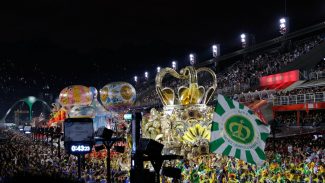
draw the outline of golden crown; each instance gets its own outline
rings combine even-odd
[[[203,104],[207,104],[213,95],[216,89],[217,85],[217,81],[215,73],[211,69],[204,67],[196,69],[192,66],[188,66],[180,70],[180,73],[169,67],[161,69],[161,71],[157,74],[155,79],[156,81],[156,90],[164,106],[171,105],[184,105]],[[176,96],[175,92],[172,88],[168,87],[162,87],[162,81],[166,74],[169,74],[174,77],[181,80],[188,80],[188,86],[179,86],[177,96]],[[199,86],[198,81],[198,74],[201,72],[205,72],[209,73],[212,77],[212,85],[205,90],[205,86]]]

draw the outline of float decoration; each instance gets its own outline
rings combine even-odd
[[[93,98],[93,94],[90,89],[90,88],[85,86],[79,85],[73,85],[65,88],[61,91],[59,97],[59,101],[60,105],[64,108],[69,112],[74,106],[89,106],[92,102]]]
[[[125,109],[129,107],[133,104],[134,104],[136,97],[136,92],[134,87],[130,84],[126,82],[114,82],[106,85],[100,90],[100,99],[105,109],[110,110],[116,110]]]
[[[215,73],[210,68],[200,68],[196,69],[191,66],[187,66],[180,71],[180,73],[170,68],[164,68],[156,75],[156,90],[160,99],[164,106],[163,111],[159,112],[155,109],[151,109],[149,117],[144,117],[142,126],[143,134],[145,137],[161,141],[164,145],[164,153],[169,155],[169,153],[182,155],[188,158],[199,155],[207,154],[209,150],[210,131],[211,127],[213,112],[213,107],[208,106],[206,105],[212,97],[217,87],[217,82]],[[187,85],[180,86],[176,92],[170,87],[166,87],[162,86],[162,81],[167,74],[169,74],[177,79],[186,81]],[[202,72],[209,73],[212,77],[212,86],[200,86],[198,82],[198,75]]]

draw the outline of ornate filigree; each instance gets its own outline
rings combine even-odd
[[[187,66],[178,73],[174,70],[170,68],[164,68],[156,75],[156,90],[164,106],[163,111],[160,112],[153,108],[148,116],[144,116],[142,125],[143,129],[143,135],[147,138],[158,140],[164,144],[164,153],[180,154],[189,157],[208,153],[209,149],[210,131],[212,120],[213,108],[206,105],[211,98],[217,86],[215,73],[211,69],[205,68],[200,68],[196,69],[191,66]],[[166,74],[169,74],[178,79],[188,81],[188,85],[179,87],[177,93],[177,98],[174,90],[170,87],[162,87],[162,81]],[[207,72],[212,76],[213,82],[212,86],[207,87],[201,86],[197,82],[198,73]]]
[[[217,82],[215,73],[211,69],[207,68],[200,68],[196,70],[193,66],[188,66],[184,68],[178,73],[174,69],[168,68],[164,68],[157,74],[156,79],[156,89],[158,94],[164,106],[171,105],[186,105],[193,104],[191,105],[200,104],[207,104],[211,98],[217,86]],[[177,92],[178,98],[176,98],[175,92],[172,88],[168,87],[162,87],[162,81],[166,74],[169,74],[174,77],[181,80],[187,80],[189,85],[179,87]],[[204,86],[199,86],[197,76],[201,72],[205,72],[209,73],[212,77],[213,82],[211,87],[210,85],[206,92]]]

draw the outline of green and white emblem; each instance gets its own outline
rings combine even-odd
[[[222,154],[228,156],[232,156],[245,161],[253,164],[262,165],[264,160],[266,159],[264,151],[265,145],[266,140],[270,132],[269,126],[264,124],[249,108],[239,103],[221,95],[218,95],[218,102],[216,105],[211,129],[210,152]]]

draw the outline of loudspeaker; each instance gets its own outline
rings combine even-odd
[[[151,139],[141,138],[140,141],[139,150],[144,154],[149,156],[160,155],[161,155],[162,150],[164,146],[164,145],[156,141]]]
[[[99,128],[98,129],[96,135],[97,136],[103,138],[105,140],[110,140],[112,136],[113,132],[113,130],[109,129],[108,129],[105,127],[101,127]]]

